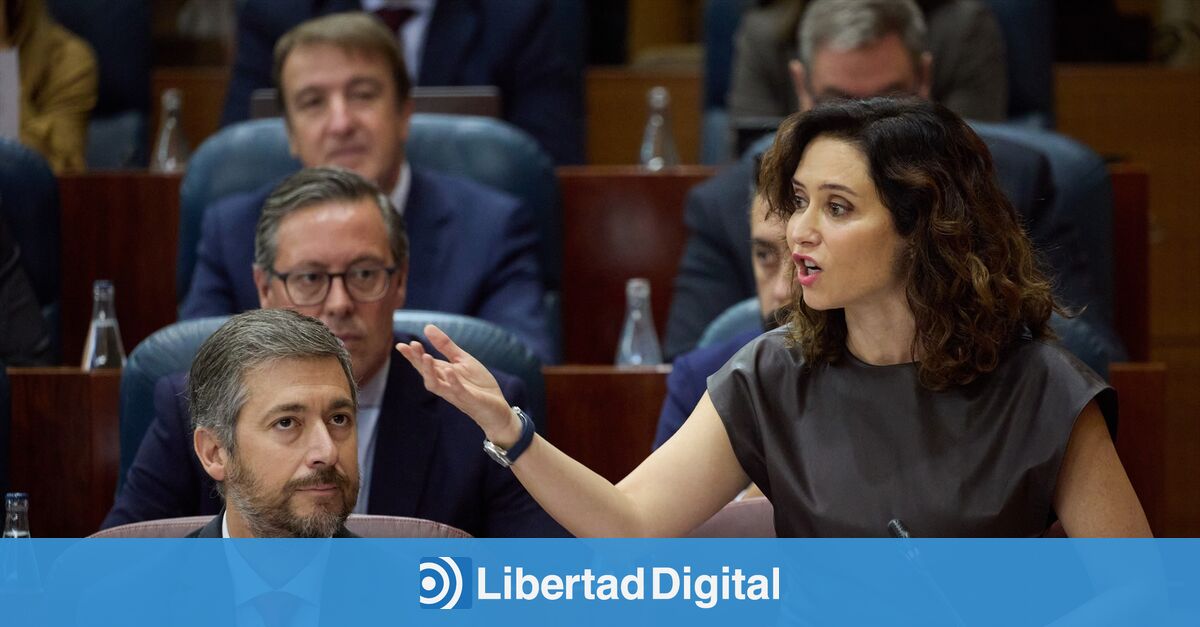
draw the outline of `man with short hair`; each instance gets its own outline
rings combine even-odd
[[[925,46],[925,23],[913,0],[816,0],[810,2],[799,30],[808,35],[800,60],[791,66],[793,83],[802,112],[827,99],[890,96],[929,97],[928,79],[934,60]],[[751,156],[747,156],[689,192],[684,219],[690,232],[678,272],[667,325],[664,352],[670,359],[694,347],[705,327],[725,309],[754,294],[746,219],[748,200],[745,191],[751,176]],[[1047,157],[1039,151],[983,128],[976,129],[991,151],[999,182],[1022,219],[1035,246],[1045,258],[1060,297],[1071,306],[1098,302],[1088,265],[1080,253],[1075,228],[1065,217],[1053,213],[1054,189]],[[830,32],[824,24],[854,25],[848,32]],[[766,146],[760,141],[756,146],[759,152]]]
[[[667,382],[667,391],[657,425],[653,448],[657,449],[680,428],[707,390],[707,378],[713,374],[747,343],[765,331],[771,330],[786,322],[787,308],[791,301],[796,274],[786,240],[786,222],[776,215],[771,215],[765,196],[755,193],[752,198],[748,218],[750,237],[749,246],[759,313],[762,321],[761,326],[740,332],[730,337],[680,355],[674,361]]]
[[[356,454],[357,396],[349,355],[337,338],[319,321],[289,310],[263,309],[235,315],[202,344],[191,367],[187,391],[194,429],[193,444],[196,456],[225,499],[224,511],[189,537],[352,537],[344,526],[358,496],[359,476]]]
[[[916,0],[926,27],[926,43],[905,46],[912,50],[924,50],[939,62],[935,66],[918,58],[912,66],[921,70],[928,97],[944,105],[962,117],[980,121],[1004,121],[1007,117],[1009,98],[1007,53],[1001,26],[987,3],[976,0]],[[781,117],[801,108],[789,62],[798,57],[805,66],[810,66],[815,42],[826,33],[836,33],[844,45],[864,23],[834,9],[817,18],[803,14],[812,0],[779,0],[748,10],[743,14],[736,36],[728,103],[730,116],[735,119],[753,117]],[[898,13],[885,1],[877,3],[883,11],[891,9],[901,22],[907,18],[902,7]],[[888,29],[911,41],[915,33],[902,26]],[[802,16],[809,25],[805,32],[799,28]]]
[[[361,10],[379,15],[402,46],[410,75],[421,86],[496,86],[501,92],[503,118],[536,138],[558,165],[583,163],[584,151],[582,16],[572,2],[557,0],[505,0],[501,2],[477,0],[242,0],[238,2],[236,54],[222,118],[222,126],[248,118],[252,91],[270,85],[270,53],[278,38],[299,23],[324,15]]]
[[[423,518],[445,523],[481,537],[556,536],[564,532],[530,497],[514,476],[478,453],[483,434],[472,420],[426,390],[419,375],[391,347],[419,338],[392,334],[392,312],[405,303],[410,265],[405,224],[378,188],[353,172],[338,168],[312,168],[290,175],[267,199],[256,229],[254,278],[261,307],[290,309],[320,319],[349,351],[358,388],[356,453],[362,479],[354,512]],[[159,380],[155,393],[156,414],[103,527],[145,520],[218,512],[210,473],[190,451],[186,405],[182,406],[183,375],[172,375]],[[495,373],[507,397],[519,406],[525,391],[519,380],[502,373]]]
[[[412,308],[462,314],[485,319],[513,332],[544,360],[551,361],[554,354],[546,326],[537,250],[538,237],[530,209],[511,197],[468,180],[409,166],[404,153],[412,111],[409,80],[402,55],[393,35],[369,14],[335,14],[303,23],[287,33],[275,47],[275,73],[292,153],[307,167],[334,165],[352,170],[379,186],[406,221],[412,237],[407,304]],[[261,208],[274,184],[254,192],[225,198],[205,211],[192,284],[180,308],[183,319],[234,313],[258,307],[259,296],[252,274],[253,233]]]

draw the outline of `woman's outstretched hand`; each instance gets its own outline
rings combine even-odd
[[[433,346],[449,360],[436,359],[426,352],[421,342],[397,343],[396,348],[420,374],[427,390],[441,397],[469,416],[482,428],[489,440],[501,446],[514,444],[520,435],[520,422],[513,414],[494,377],[480,362],[453,342],[446,334],[430,323],[423,330]]]

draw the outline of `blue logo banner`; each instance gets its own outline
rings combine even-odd
[[[475,625],[498,621],[538,625],[714,625],[729,626],[863,624],[976,625],[1200,625],[1200,540],[509,540],[340,539],[336,540],[244,540],[0,539],[0,625]]]

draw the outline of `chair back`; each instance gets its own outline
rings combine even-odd
[[[716,318],[706,327],[697,344],[697,348],[701,348],[719,343],[741,333],[756,329],[761,330],[763,322],[761,317],[760,306],[757,298],[749,298],[730,307]]]
[[[539,230],[539,259],[544,284],[548,291],[557,291],[559,287],[562,261],[562,223],[557,180],[551,158],[529,134],[501,120],[483,117],[436,114],[414,114],[406,149],[407,157],[414,165],[470,179],[519,198],[528,207]]]
[[[540,234],[539,255],[546,290],[556,291],[560,281],[562,232],[557,183],[552,162],[532,137],[501,120],[480,117],[432,114],[413,114],[405,156],[413,165],[464,177],[520,198],[530,209]],[[281,117],[241,122],[228,126],[205,141],[193,155],[181,185],[179,252],[177,268],[177,296],[180,300],[187,294],[196,260],[196,253],[204,211],[216,200],[232,194],[254,191],[301,168],[301,164],[290,154],[285,126]]]
[[[157,381],[164,376],[188,370],[199,346],[229,318],[221,316],[179,322],[158,330],[136,346],[130,355],[121,374],[119,416],[120,469],[118,479],[118,491],[132,463],[144,436],[155,416],[154,392]]]
[[[1061,345],[1103,378],[1107,380],[1109,373],[1109,364],[1124,361],[1126,356],[1119,341],[1113,332],[1103,325],[1096,324],[1082,317],[1064,318],[1055,313],[1051,317],[1049,325],[1058,337]]]
[[[93,115],[89,121],[87,131],[86,165],[91,170],[134,169],[144,167],[148,161],[146,150],[146,114],[135,110],[129,110],[105,116]]]
[[[120,468],[118,482],[119,489],[132,464],[142,440],[155,415],[154,402],[154,387],[161,377],[189,370],[193,359],[201,344],[229,318],[220,316],[175,323],[157,331],[137,346],[130,355],[121,375],[120,404]],[[424,337],[422,330],[425,324],[436,324],[488,368],[500,370],[521,378],[526,387],[528,406],[524,408],[534,419],[540,432],[545,433],[545,394],[540,361],[525,345],[509,332],[489,322],[459,315],[417,310],[399,310],[394,314],[393,331]]]
[[[425,339],[424,330],[425,324],[434,324],[444,331],[460,346],[489,368],[505,372],[521,379],[526,389],[526,407],[522,408],[530,415],[540,433],[546,434],[545,386],[540,359],[512,333],[488,321],[456,314],[418,310],[402,310],[395,311],[393,318],[393,328],[396,333],[406,333]]]
[[[0,220],[4,221],[20,250],[21,264],[41,308],[51,335],[53,358],[60,358],[60,281],[61,229],[58,183],[48,164],[38,153],[14,141],[0,138]]]
[[[179,244],[176,274],[177,298],[181,300],[188,292],[194,268],[204,212],[217,200],[233,194],[250,192],[300,169],[301,165],[290,153],[282,118],[273,118],[239,123],[226,127],[203,142],[189,160],[180,188]]]
[[[688,536],[694,538],[772,538],[776,537],[773,514],[773,507],[769,500],[764,497],[753,497],[729,503],[710,519],[692,531]]]
[[[1058,337],[1060,344],[1103,378],[1107,379],[1109,363],[1124,361],[1126,356],[1119,341],[1110,329],[1081,317],[1064,318],[1056,313],[1051,316],[1049,325]],[[705,330],[696,346],[701,348],[722,342],[740,333],[761,328],[758,298],[750,298],[733,305],[711,322]]]
[[[351,514],[346,522],[347,529],[357,535],[367,538],[472,538],[470,534],[449,525],[430,520],[393,516]],[[202,527],[211,520],[212,516],[192,516],[139,522],[122,525],[100,531],[88,537],[95,538],[182,538]]]

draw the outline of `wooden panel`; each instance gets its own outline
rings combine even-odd
[[[1144,165],[1150,174],[1149,187],[1151,222],[1150,268],[1151,272],[1151,327],[1154,346],[1172,345],[1178,337],[1200,338],[1200,178],[1196,172],[1200,159],[1200,115],[1196,114],[1200,97],[1200,69],[1173,69],[1149,66],[1080,66],[1056,66],[1056,105],[1059,130],[1091,146],[1100,153]]]
[[[620,368],[610,366],[554,366],[542,368],[546,384],[549,441],[576,460],[613,482],[618,482],[650,454],[661,406],[666,394],[666,379],[671,366]]]
[[[1149,184],[1148,175],[1142,167],[1129,165],[1116,165],[1109,168],[1114,198],[1113,233],[1113,253],[1118,269],[1115,277],[1117,298],[1114,299],[1114,325],[1127,350],[1131,361],[1148,361],[1150,357],[1150,283],[1152,279],[1149,266],[1149,211],[1148,204]]]
[[[113,501],[119,460],[118,419],[119,371],[106,371],[89,374],[74,368],[10,368],[8,372],[12,390],[11,488],[30,493],[30,530],[35,537],[83,537],[97,530]]]
[[[592,165],[626,165],[638,163],[642,135],[648,115],[647,93],[653,86],[662,85],[669,90],[671,97],[670,113],[671,126],[680,156],[684,163],[694,164],[699,160],[702,90],[703,75],[699,69],[633,69],[609,67],[593,67],[586,70],[587,162]]]
[[[663,45],[689,43],[698,41],[702,33],[701,24],[703,8],[701,0],[630,0],[629,7],[628,42],[629,57],[634,58],[645,49]]]
[[[1150,341],[1152,358],[1167,363],[1167,512],[1164,533],[1171,535],[1200,535],[1200,487],[1196,483],[1200,472],[1200,425],[1195,418],[1200,414],[1200,178],[1197,174],[1200,161],[1200,68],[1178,69],[1150,66],[1080,66],[1056,66],[1056,105],[1059,130],[1086,143],[1100,153],[1143,165],[1149,173],[1149,241]],[[1123,299],[1125,288],[1138,286],[1117,280],[1116,301]],[[1123,258],[1114,259],[1118,277],[1122,276]]]
[[[713,168],[690,166],[652,174],[636,167],[568,167],[557,170],[563,199],[564,247],[562,310],[564,337],[564,359],[565,363],[610,364],[614,359],[625,309],[625,284],[628,278],[643,277],[650,279],[653,318],[660,333],[665,327],[673,281],[687,234],[683,222],[684,197],[690,188],[713,174]]]
[[[1195,399],[1200,388],[1200,341],[1194,344],[1155,349],[1155,356],[1167,364],[1165,447],[1166,486],[1164,496],[1166,503],[1166,519],[1162,534],[1171,536],[1200,537],[1200,454],[1200,420],[1196,420],[1200,412],[1195,411]]]
[[[221,113],[223,109],[230,75],[229,69],[224,67],[166,67],[155,69],[152,75],[152,112],[149,138],[150,144],[148,154],[152,154],[153,144],[161,119],[161,95],[167,88],[179,88],[182,95],[182,125],[186,139],[193,151],[208,137],[219,130]]]
[[[118,319],[127,353],[147,335],[176,320],[175,271],[178,241],[179,197],[180,175],[160,175],[129,171],[60,175],[62,235],[62,332],[64,361],[69,364],[78,364],[82,350],[92,310],[92,282],[97,279],[111,279],[114,284]]]
[[[1119,424],[1116,448],[1156,535],[1165,534],[1167,517],[1166,506],[1166,366],[1161,363],[1115,363],[1110,366],[1110,380],[1118,395],[1119,411]]]

